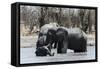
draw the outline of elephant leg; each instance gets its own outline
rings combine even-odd
[[[82,52],[86,52],[87,50],[87,40],[83,38],[81,38],[81,40]]]
[[[58,42],[57,53],[62,53],[62,45],[63,45],[61,41]]]
[[[84,38],[80,38],[79,41],[79,46],[78,44],[79,49],[73,51],[76,52],[86,52],[87,50],[87,46],[86,48],[87,42]]]
[[[57,53],[67,53],[67,50],[68,44],[67,40],[63,40],[58,42]]]
[[[65,39],[63,42],[62,54],[63,53],[67,53],[68,43]]]

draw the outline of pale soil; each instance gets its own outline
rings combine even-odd
[[[68,49],[66,54],[58,54],[56,53],[56,49],[52,49],[52,52],[55,52],[55,55],[53,56],[37,57],[35,54],[36,47],[35,49],[35,47],[27,48],[21,48],[20,51],[21,49],[20,54],[20,62],[21,64],[34,63],[38,63],[49,62],[53,62],[66,61],[71,61],[84,60],[94,60],[95,58],[95,46],[88,46],[87,48],[87,52],[81,53],[75,53],[71,50]]]

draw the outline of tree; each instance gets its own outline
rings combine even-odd
[[[48,18],[48,7],[41,7],[40,14],[42,15],[39,17],[40,27],[49,22],[47,22]]]
[[[88,22],[89,28],[89,33],[91,33],[93,29],[92,28],[94,25],[95,27],[95,11],[93,10],[89,10],[89,21],[88,19],[89,24]]]
[[[80,9],[79,16],[80,18],[81,28],[85,33],[87,31],[88,27],[88,22],[89,10],[85,9]]]
[[[26,29],[28,29],[29,34],[31,34],[32,30],[33,30],[35,25],[40,22],[38,22],[39,14],[39,7],[25,6],[21,6],[21,13],[20,11],[21,15],[21,21],[23,21]]]

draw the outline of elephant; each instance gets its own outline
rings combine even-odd
[[[39,39],[42,35],[45,40],[45,43],[48,44],[50,43],[52,45],[48,48],[51,50],[53,44],[55,43],[54,48],[56,44],[56,31],[59,25],[56,23],[48,23],[50,24],[46,24],[41,27],[40,32],[38,38]],[[38,42],[37,45],[39,45]],[[41,41],[42,41],[42,40],[41,39]]]
[[[75,50],[73,51],[75,52],[86,52],[87,50],[87,46],[86,48],[87,42],[87,36],[86,35],[81,29],[77,28],[70,28],[70,29],[63,27],[59,27],[61,28],[58,28],[56,33],[57,39],[57,44],[58,44],[56,48],[57,48],[57,53],[67,53],[67,49]]]
[[[57,26],[58,28],[58,24],[56,23],[49,23],[51,24],[46,24],[41,27],[40,31],[36,45],[36,53],[35,51],[37,57],[38,56],[46,56],[48,54],[51,56],[55,55],[54,54],[54,52],[52,55],[51,50],[53,43],[55,43],[56,45],[55,38],[57,37],[55,37]]]

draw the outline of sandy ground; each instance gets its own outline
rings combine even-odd
[[[92,39],[90,35],[89,37],[88,40],[88,44],[89,43],[93,44],[93,46],[87,46],[87,52],[83,53],[75,53],[71,50],[68,49],[67,52],[69,53],[63,54],[58,54],[56,53],[56,49],[52,49],[52,52],[55,52],[55,55],[54,56],[50,56],[40,57],[35,56],[36,44],[36,42],[38,37],[36,34],[34,37],[32,36],[21,37],[21,42],[20,57],[20,63],[23,64],[27,63],[25,64],[30,63],[36,63],[51,62],[55,62],[59,61],[57,62],[62,61],[71,61],[84,60],[95,59],[95,41],[93,37]]]

